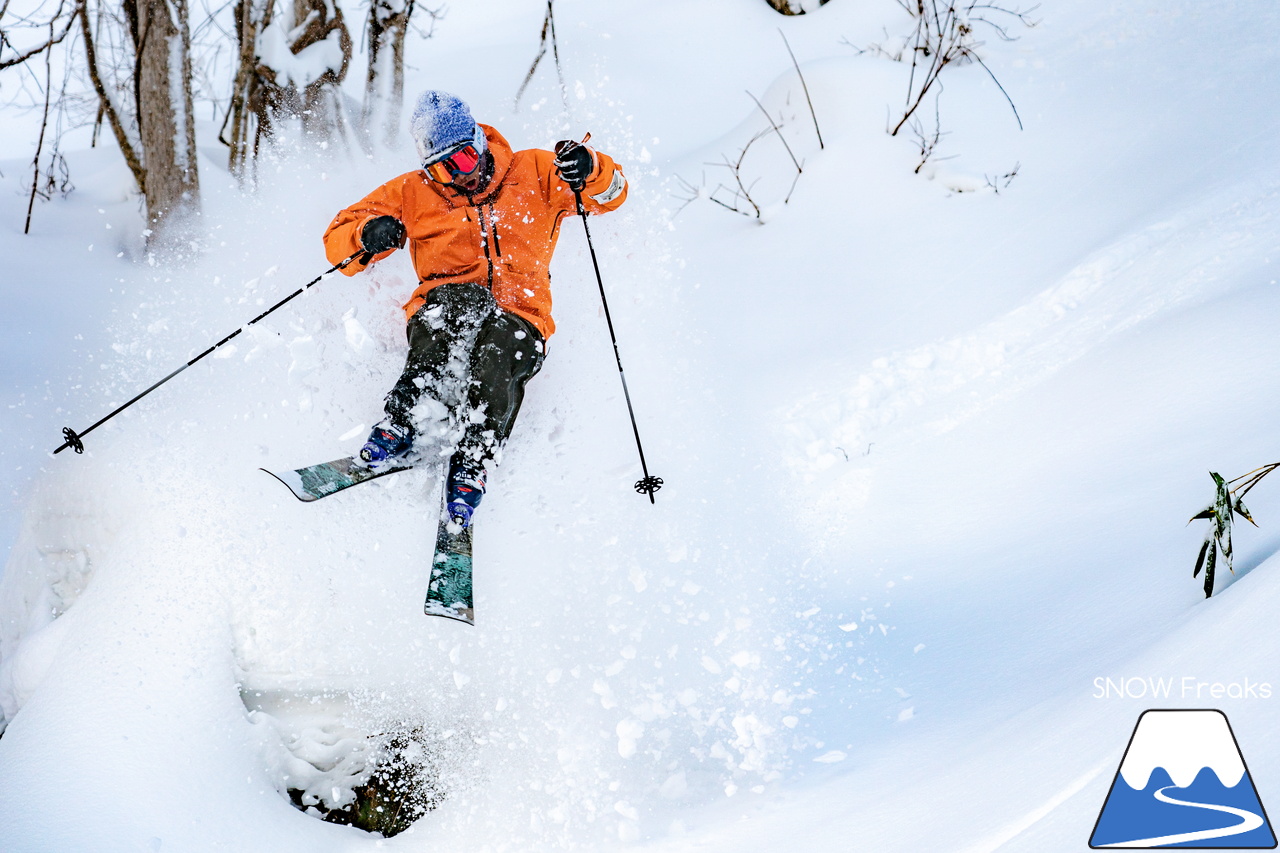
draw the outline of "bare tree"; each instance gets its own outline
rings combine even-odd
[[[517,108],[524,93],[534,76],[538,66],[546,53],[548,45],[550,44],[559,82],[562,99],[567,107],[568,103],[567,88],[558,50],[558,43],[556,37],[554,10],[554,0],[547,0],[547,5],[541,32],[539,48],[530,68],[515,97],[515,104]]]
[[[259,137],[256,119],[262,107],[261,84],[258,75],[258,39],[261,32],[269,23],[274,4],[273,0],[238,0],[234,9],[238,57],[230,104],[219,138],[229,149],[229,167],[233,174],[243,178],[250,158],[257,155]],[[225,137],[229,126],[231,139]]]
[[[269,100],[276,115],[300,118],[304,132],[316,142],[325,143],[345,132],[345,125],[339,86],[345,78],[352,54],[352,41],[342,13],[335,0],[293,0],[291,20],[276,20],[273,32],[266,33],[268,39],[277,34],[284,37],[293,61],[276,53],[274,58],[281,63],[275,69],[274,86],[268,85]]]
[[[107,61],[101,66],[97,40],[101,32],[107,51],[107,60],[114,59],[127,48],[111,38],[111,29],[119,30],[121,22],[101,7],[91,11],[87,0],[77,0],[78,19],[81,25],[88,73],[101,106],[101,111],[111,128],[139,191],[145,194],[146,178],[141,152],[141,144],[136,128],[133,86],[128,85],[127,75],[121,72],[118,63]]]
[[[399,126],[400,111],[403,104],[404,75],[403,68],[403,51],[410,18],[414,10],[414,0],[371,0],[366,29],[368,49],[368,66],[361,120],[362,128],[368,139],[392,145]]]
[[[77,9],[86,53],[87,69],[104,114],[146,203],[150,241],[154,246],[180,242],[193,215],[199,212],[200,196],[191,87],[189,11],[186,0],[126,0],[117,7],[103,4],[91,8],[88,0],[78,0]]]
[[[332,141],[346,138],[347,125],[339,86],[346,76],[352,53],[352,41],[341,10],[335,0],[283,0],[283,11],[277,11],[275,0],[239,0],[235,9],[239,58],[231,104],[220,139],[230,147],[230,167],[236,174],[246,178],[246,167],[258,155],[263,139],[272,139],[285,124],[299,124],[307,140],[325,148]],[[229,125],[232,138],[225,137]]]
[[[133,8],[136,19],[136,78],[139,134],[146,168],[143,186],[151,228],[163,237],[171,236],[199,210],[199,185],[191,88],[190,42],[187,0],[126,0],[125,9]]]
[[[361,118],[362,128],[367,141],[393,145],[398,132],[404,96],[404,45],[411,28],[413,16],[416,10],[415,0],[371,0],[366,29],[368,52],[368,69]],[[429,21],[427,28],[413,27],[426,39],[434,34],[434,25],[443,15],[442,10],[424,9]]]

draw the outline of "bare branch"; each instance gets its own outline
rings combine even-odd
[[[937,84],[944,69],[951,64],[977,63],[991,77],[1012,109],[1020,129],[1023,125],[1013,100],[978,51],[984,44],[975,38],[974,27],[981,24],[991,27],[1002,40],[1013,41],[1007,27],[984,14],[989,12],[1008,16],[1028,27],[1037,25],[1030,17],[1031,10],[1024,11],[987,3],[958,6],[953,2],[930,0],[927,9],[923,0],[917,0],[916,8],[905,7],[916,19],[911,70],[908,80],[907,95],[903,114],[889,132],[896,136],[904,126],[908,125],[929,91]],[[927,68],[921,61],[921,57],[928,57]],[[923,74],[917,81],[917,74],[923,67]],[[881,54],[889,54],[881,48]]]
[[[1009,172],[1002,175],[992,176],[988,175],[984,176],[988,187],[991,188],[994,193],[998,194],[1003,190],[1008,188],[1020,172],[1021,165],[1019,161]]]
[[[146,172],[139,155],[129,138],[118,111],[111,98],[104,84],[97,64],[94,37],[90,27],[86,0],[77,0],[77,12],[81,25],[86,54],[88,71],[96,93],[114,133],[121,151],[132,174],[139,191],[144,192]]]
[[[55,36],[54,31],[54,24],[62,15],[64,3],[60,2],[57,10],[48,23],[50,30],[50,36],[45,42],[22,53],[11,59],[0,61],[0,70],[21,64],[62,42],[71,30],[76,20],[77,12],[73,9],[61,33]],[[0,34],[0,45],[8,39]],[[0,17],[8,5],[7,1],[4,7],[0,9]]]
[[[805,79],[794,53],[791,48],[784,32],[779,27],[779,32],[783,39],[785,45],[800,79],[805,96],[814,124],[820,148],[825,149],[816,114]]]
[[[52,64],[48,55],[46,55],[46,68],[45,97],[41,128],[33,163],[33,180],[23,233],[28,235],[31,222],[32,212],[39,182],[40,168],[39,164],[47,125],[51,94],[51,68]],[[53,33],[53,21],[49,24],[51,38]]]
[[[761,102],[749,91],[747,93],[756,104],[769,122],[773,130],[782,142],[798,173],[803,171],[801,165],[786,140],[783,136],[779,127],[768,113]]]
[[[1004,96],[1014,114],[1020,130],[1023,130],[1023,124],[1013,101],[1003,86],[983,60],[975,54],[971,54],[981,67],[985,70]]]
[[[532,80],[539,64],[546,52],[549,43],[551,47],[560,85],[562,98],[567,108],[568,104],[567,88],[558,51],[558,44],[556,38],[553,4],[554,0],[547,0],[547,7],[540,38],[539,49],[524,80],[517,93],[515,100],[515,104],[517,108],[526,89]]]

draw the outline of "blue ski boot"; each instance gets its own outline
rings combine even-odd
[[[406,427],[395,424],[388,420],[383,420],[374,426],[368,439],[359,452],[359,458],[366,467],[375,471],[388,467],[396,460],[405,456],[413,447],[414,432],[412,427]]]
[[[483,465],[468,461],[460,461],[456,458],[451,461],[447,486],[447,511],[453,522],[464,528],[470,527],[473,514],[483,498],[485,490],[485,469]]]

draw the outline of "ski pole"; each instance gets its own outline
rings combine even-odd
[[[63,428],[64,442],[52,452],[56,454],[70,447],[78,454],[84,453],[83,437],[199,361],[236,337],[248,327],[255,324],[293,299],[317,283],[326,276],[336,271],[342,270],[357,258],[368,253],[361,249],[323,273],[202,352],[85,429],[78,432],[69,427]]]
[[[582,219],[590,253],[618,368],[642,468],[643,478],[635,483],[634,488],[638,494],[648,494],[651,504],[655,504],[654,493],[662,487],[663,479],[649,475],[632,404],[621,361],[618,344],[608,305],[598,261],[591,238],[588,221],[588,215],[583,204],[580,189],[574,189],[577,211]]]

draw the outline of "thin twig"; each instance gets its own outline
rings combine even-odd
[[[515,100],[515,104],[517,108],[524,93],[534,76],[541,59],[545,56],[548,44],[550,43],[561,89],[562,99],[568,108],[567,88],[558,52],[558,43],[556,38],[553,5],[554,0],[548,0],[541,33],[539,49],[524,80],[517,93]]]
[[[779,28],[779,32],[783,39],[794,66],[800,79],[809,109],[811,113],[820,147],[820,149],[825,149],[816,114],[805,79],[794,53],[791,48],[784,32]]]
[[[803,172],[801,165],[782,134],[779,127],[768,113],[761,102],[748,90],[747,93],[752,99],[766,117],[774,131],[781,140],[798,172]]]
[[[77,10],[81,23],[86,53],[86,65],[95,91],[105,112],[118,144],[134,178],[140,193],[145,186],[145,168],[129,137],[106,88],[98,68],[92,33],[90,26],[87,5],[87,0],[78,0]]]
[[[788,204],[791,197],[798,183],[801,173],[797,172],[793,179],[792,184],[784,200],[783,204]]]
[[[60,2],[58,8],[48,23],[50,30],[50,36],[48,40],[9,60],[0,61],[0,70],[23,63],[41,53],[50,49],[64,40],[74,25],[76,13],[74,8],[61,34],[55,37],[53,28],[54,24],[62,14],[64,3]]]
[[[1277,468],[1280,468],[1280,463],[1272,463],[1272,464],[1264,466],[1232,480],[1228,483],[1235,483],[1239,481],[1245,481],[1235,488],[1231,490],[1234,495],[1238,491],[1241,499],[1268,474]]]
[[[988,74],[1004,96],[1009,104],[1014,114],[1020,130],[1024,129],[1020,116],[1012,99],[994,74],[986,64],[976,53],[970,52],[970,55]]]
[[[33,160],[33,180],[24,229],[24,235],[29,233],[34,203],[37,191],[40,170],[39,161],[42,150],[47,125],[51,94],[51,52],[46,55],[46,67],[45,100],[41,127],[34,159]],[[51,39],[53,34],[53,21],[49,23]]]

